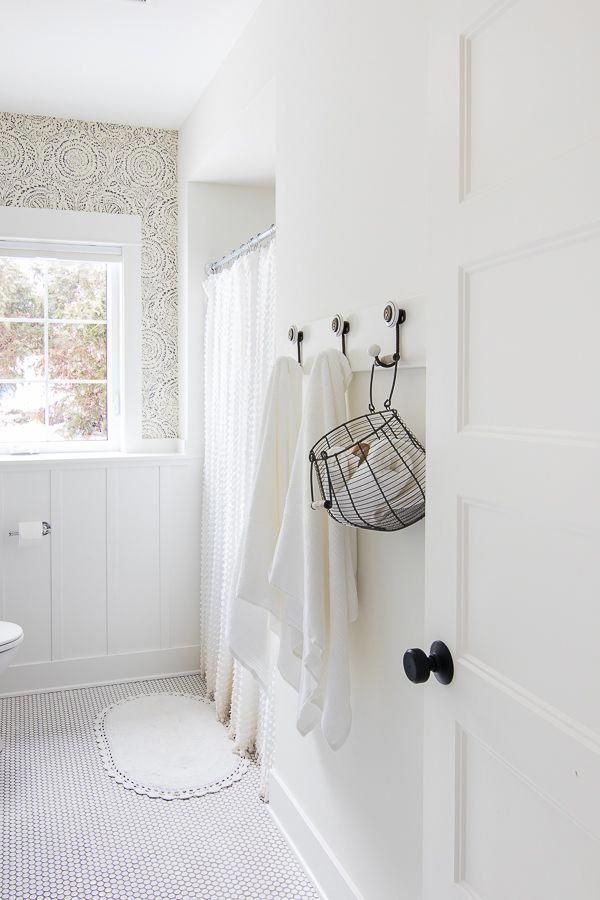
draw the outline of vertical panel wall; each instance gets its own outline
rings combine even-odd
[[[161,627],[162,646],[184,646],[197,644],[200,631],[200,604],[199,600],[201,507],[199,502],[190,502],[190,498],[200,498],[201,470],[199,466],[187,467],[163,467],[160,471],[160,571]]]
[[[47,543],[52,549],[52,659],[63,659],[103,655],[107,653],[107,606],[106,501],[107,470],[101,469],[59,470],[50,472],[52,540]],[[4,476],[4,480],[10,482],[12,476]]]
[[[161,648],[159,574],[159,467],[132,469],[111,469],[108,474],[108,562],[109,566],[108,643],[109,654]]]
[[[2,619],[19,623],[28,635],[27,643],[22,645],[19,655],[23,663],[51,660],[52,651],[51,628],[51,596],[50,541],[43,538],[29,546],[21,547],[18,538],[8,536],[8,532],[20,521],[50,520],[50,473],[46,471],[20,471],[10,478],[2,478],[1,496],[2,500],[1,570],[2,584]]]
[[[200,625],[199,566],[200,467],[196,459],[147,457],[138,461],[13,461],[0,464],[0,619],[15,621],[24,628],[25,638],[14,665],[0,677],[0,693],[191,670],[197,669]],[[18,538],[8,538],[8,532],[27,520],[49,520],[53,533],[21,549]]]

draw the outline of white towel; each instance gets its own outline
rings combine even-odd
[[[242,542],[240,573],[230,615],[229,632],[229,643],[232,654],[243,666],[251,672],[266,692],[269,688],[271,675],[269,613],[281,618],[282,594],[267,581],[281,523],[302,413],[302,369],[296,361],[288,356],[275,361],[268,386],[261,428],[261,443],[248,520]]]
[[[406,441],[402,449],[402,459],[391,447],[390,442],[386,436],[377,439],[372,443],[367,457],[346,476],[346,482],[339,474],[335,486],[336,495],[340,501],[348,495],[352,496],[360,514],[362,501],[364,505],[364,513],[369,515],[371,522],[379,522],[392,516],[392,510],[401,515],[404,509],[409,509],[422,500],[417,483],[411,473],[417,472],[422,461],[422,452],[415,446]],[[347,507],[351,501],[345,500]]]
[[[282,525],[270,575],[271,583],[286,593],[284,620],[290,631],[282,636],[278,663],[280,671],[298,692],[297,727],[304,735],[320,724],[325,740],[336,750],[343,744],[350,730],[351,720],[348,626],[357,616],[356,559],[356,531],[335,522],[325,511],[311,509],[309,451],[323,434],[347,420],[346,393],[351,377],[351,371],[345,356],[332,348],[315,358],[307,386],[301,429],[296,450]]]

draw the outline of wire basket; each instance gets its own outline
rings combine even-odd
[[[311,498],[313,508],[325,508],[330,516],[341,524],[378,531],[396,531],[407,527],[422,519],[425,514],[425,490],[426,458],[425,449],[391,406],[391,400],[396,381],[397,367],[396,363],[391,392],[382,410],[375,410],[372,397],[374,364],[371,375],[369,413],[341,424],[323,436],[312,448],[309,455],[311,467]]]

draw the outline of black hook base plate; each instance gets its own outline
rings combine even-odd
[[[400,358],[400,328],[406,321],[406,311],[400,308],[397,312],[398,318],[395,324],[395,353],[389,357],[392,360],[388,362],[382,360],[379,355],[375,356],[374,361],[376,365],[382,368],[391,368],[397,365]],[[387,323],[391,324],[394,311],[393,304],[388,304],[384,311],[384,318]]]

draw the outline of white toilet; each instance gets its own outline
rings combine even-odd
[[[23,640],[24,636],[22,628],[18,625],[10,622],[0,621],[0,676],[10,663],[11,663],[18,652],[19,647]],[[0,738],[0,753],[3,749],[3,743]]]
[[[10,622],[0,621],[0,676],[10,663],[11,663],[18,652],[18,649],[23,640],[24,636],[22,628],[18,625]]]

